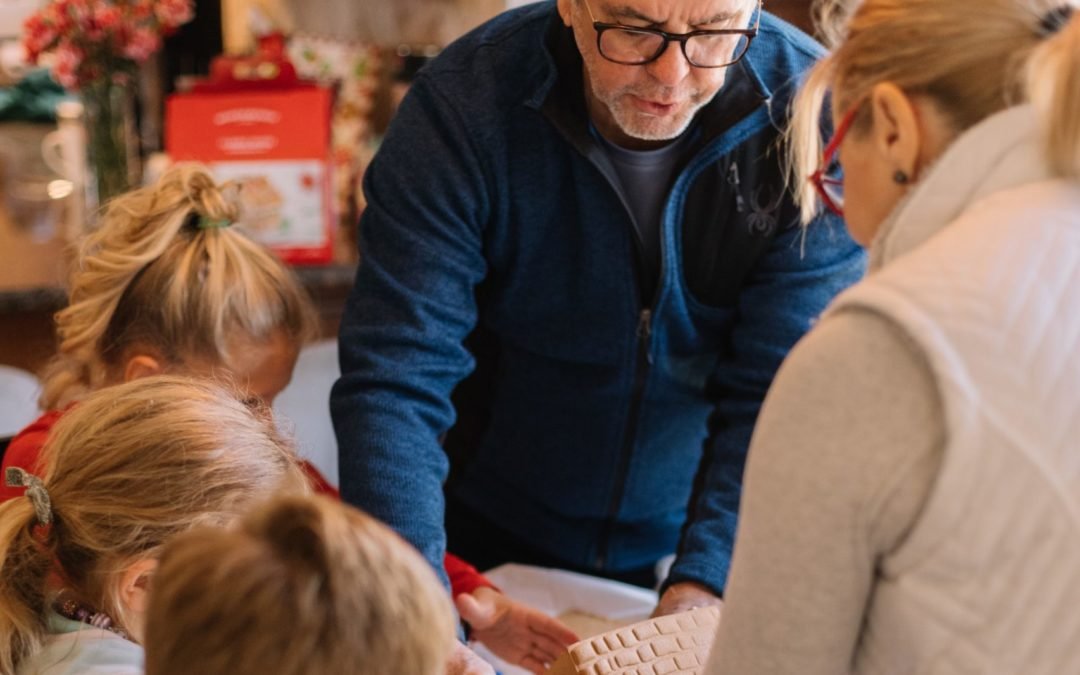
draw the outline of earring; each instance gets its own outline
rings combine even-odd
[[[910,179],[908,175],[902,170],[897,170],[894,174],[893,178],[894,182],[900,185],[904,185],[908,183]]]

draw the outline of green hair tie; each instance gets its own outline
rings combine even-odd
[[[230,220],[226,219],[212,219],[206,216],[199,216],[197,223],[197,228],[201,230],[216,229],[226,228],[232,224]]]

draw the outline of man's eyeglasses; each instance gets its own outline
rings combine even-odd
[[[658,59],[666,50],[670,42],[679,42],[683,53],[690,65],[700,68],[717,68],[729,66],[740,60],[748,50],[752,39],[757,36],[760,25],[761,9],[761,0],[758,0],[757,18],[753,27],[742,29],[699,30],[678,34],[650,28],[641,28],[596,21],[589,3],[585,0],[585,4],[597,36],[598,52],[607,60],[624,65],[645,65]]]
[[[809,179],[824,204],[830,211],[839,216],[843,216],[844,193],[843,188],[843,180],[839,177],[839,168],[836,159],[836,155],[843,140],[853,124],[861,107],[861,102],[852,107],[843,117],[832,138],[823,151],[821,163]]]

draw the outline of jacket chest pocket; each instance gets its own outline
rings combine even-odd
[[[784,183],[775,159],[750,162],[739,156],[725,156],[701,173],[690,186],[678,231],[682,281],[692,304],[703,310],[728,308],[737,304],[739,294],[755,263],[768,247],[778,231],[789,225],[793,210],[783,188]]]

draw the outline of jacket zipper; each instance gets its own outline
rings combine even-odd
[[[622,450],[616,466],[614,487],[606,518],[598,538],[598,545],[594,563],[596,570],[602,570],[606,565],[609,553],[610,541],[621,502],[625,492],[625,482],[637,436],[637,427],[643,400],[645,387],[653,360],[651,349],[652,322],[655,307],[659,301],[664,271],[663,252],[651,300],[646,296],[644,275],[647,268],[644,244],[639,229],[633,221],[634,215],[617,182],[618,178],[604,170],[604,165],[586,151],[585,154],[611,186],[631,221],[631,229],[639,263],[638,282],[642,290],[640,300],[642,304],[635,331],[636,343],[635,373],[627,422]]]
[[[600,534],[595,562],[596,569],[602,570],[607,562],[611,536],[625,490],[625,482],[629,469],[630,462],[637,436],[637,428],[643,402],[645,388],[653,361],[651,350],[652,324],[653,314],[652,308],[648,307],[641,310],[636,329],[636,340],[637,348],[634,381],[629,411],[624,436],[623,448],[616,467],[614,488],[608,510],[607,519]]]

